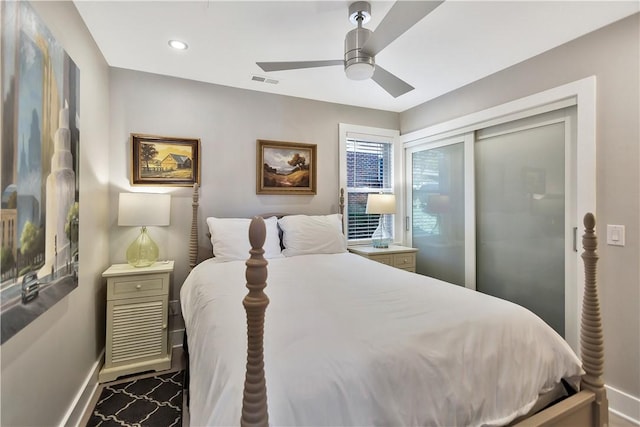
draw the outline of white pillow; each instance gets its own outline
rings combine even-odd
[[[326,254],[347,252],[347,242],[342,230],[342,214],[318,215],[317,216],[299,215],[284,216],[278,220],[278,224],[283,232],[283,244],[284,248],[282,252],[286,257],[307,254]]]
[[[214,257],[219,261],[246,260],[250,257],[249,252],[251,248],[249,240],[249,227],[252,219],[242,218],[221,218],[209,217],[206,220],[211,236]],[[282,257],[279,234],[277,223],[276,216],[265,219],[266,233],[266,237],[263,249],[265,250],[264,257],[268,259]]]

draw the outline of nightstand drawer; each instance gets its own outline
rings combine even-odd
[[[370,259],[375,261],[381,263],[388,265],[393,266],[393,256],[384,254],[382,255],[370,255],[369,258]]]
[[[357,246],[349,247],[348,250],[353,253],[390,266],[412,272],[416,272],[416,253],[418,250],[414,248],[397,245],[391,245],[387,248],[377,248],[370,246]]]
[[[169,281],[168,274],[158,274],[156,275],[147,275],[112,278],[108,279],[107,300],[142,297],[158,295],[168,294]]]
[[[405,253],[401,254],[395,254],[393,257],[393,266],[404,269],[411,269],[409,268],[415,269],[416,260],[415,253]]]

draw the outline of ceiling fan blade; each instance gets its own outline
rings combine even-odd
[[[262,70],[266,72],[299,69],[321,67],[339,65],[344,65],[344,60],[323,60],[319,61],[300,61],[278,62],[255,62]]]
[[[440,5],[445,0],[430,0],[426,1],[397,1],[392,7],[363,46],[362,51],[368,55],[375,56],[388,45]]]
[[[391,95],[396,98],[414,89],[414,87],[410,85],[376,64],[372,79],[380,86]]]

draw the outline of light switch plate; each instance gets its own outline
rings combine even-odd
[[[625,246],[625,225],[607,225],[607,244],[615,246]]]

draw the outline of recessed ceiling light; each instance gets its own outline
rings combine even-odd
[[[168,43],[172,48],[180,50],[186,50],[188,47],[189,46],[185,43],[181,41],[177,40],[170,40]]]

